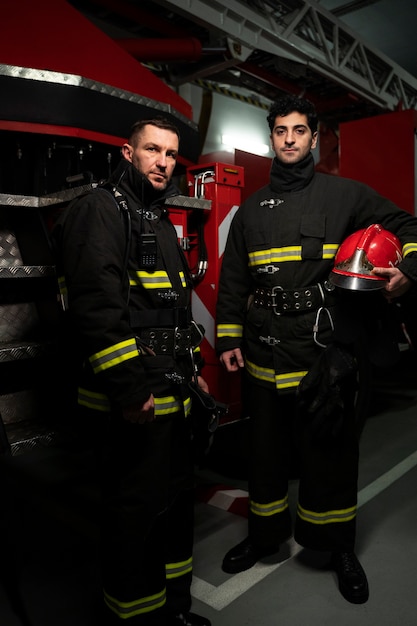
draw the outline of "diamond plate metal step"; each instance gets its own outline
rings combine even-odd
[[[53,342],[59,311],[57,280],[46,222],[48,209],[62,206],[83,191],[82,189],[40,198],[0,194],[0,454],[19,455],[38,446],[51,445],[56,435],[48,423],[50,416],[55,384],[54,380],[56,365]]]

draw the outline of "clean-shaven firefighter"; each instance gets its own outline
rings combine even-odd
[[[221,361],[229,373],[243,368],[246,405],[250,428],[249,510],[248,537],[228,552],[223,561],[223,569],[230,574],[246,570],[263,557],[277,552],[281,543],[292,534],[293,528],[288,499],[288,481],[295,467],[299,481],[298,502],[294,523],[294,539],[305,548],[330,552],[332,565],[338,577],[340,591],[350,603],[367,602],[369,592],[366,575],[355,553],[358,461],[358,444],[354,418],[355,354],[351,349],[360,335],[355,323],[368,316],[369,310],[354,311],[360,300],[343,296],[328,280],[338,248],[349,234],[378,222],[401,240],[403,258],[397,266],[388,268],[375,267],[372,272],[385,278],[384,294],[390,298],[401,296],[417,281],[417,219],[403,211],[368,187],[358,182],[316,172],[312,152],[317,143],[317,117],[313,106],[306,100],[289,96],[273,104],[268,115],[271,143],[274,153],[269,184],[251,195],[238,209],[231,224],[221,270],[217,310],[217,348]],[[318,365],[323,367],[315,375],[317,384],[310,387],[310,402],[298,402],[297,390],[307,373]]]
[[[69,333],[80,362],[77,400],[80,435],[100,444],[102,497],[101,511],[101,556],[105,607],[99,624],[139,626],[210,626],[209,620],[190,611],[191,597],[193,534],[193,464],[189,413],[191,406],[189,382],[194,380],[204,392],[208,391],[206,383],[199,375],[198,347],[203,335],[202,329],[193,322],[190,306],[192,284],[190,273],[165,205],[165,200],[180,192],[172,182],[179,146],[179,132],[167,119],[158,118],[135,123],[122,150],[123,158],[108,182],[80,197],[63,214],[56,224],[53,234],[61,277],[61,294],[66,303]]]

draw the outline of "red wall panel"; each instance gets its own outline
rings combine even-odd
[[[340,169],[340,175],[364,182],[408,212],[414,215],[415,209],[415,130],[417,126],[417,110],[405,110],[340,124],[339,130],[340,136],[340,153],[339,157]]]

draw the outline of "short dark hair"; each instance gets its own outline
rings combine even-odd
[[[178,136],[178,140],[180,140],[180,135],[179,130],[176,125],[171,122],[166,118],[161,116],[156,117],[151,119],[140,120],[134,123],[131,128],[129,135],[129,143],[133,146],[136,142],[138,137],[142,132],[145,126],[150,125],[157,127],[161,129],[170,131],[174,133]]]
[[[313,104],[309,100],[291,95],[286,95],[271,104],[267,119],[270,130],[272,133],[274,127],[276,116],[285,116],[295,111],[301,114],[306,115],[309,128],[310,128],[313,134],[317,131],[318,125],[318,120],[316,110]]]

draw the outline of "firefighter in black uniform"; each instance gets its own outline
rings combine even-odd
[[[190,309],[192,283],[186,261],[164,204],[167,198],[180,193],[172,181],[179,145],[179,130],[165,118],[136,122],[122,150],[123,158],[107,184],[98,186],[76,200],[59,218],[53,232],[60,272],[62,298],[66,301],[70,342],[79,356],[80,368],[77,395],[79,423],[82,436],[100,443],[102,490],[101,525],[101,553],[105,611],[99,624],[121,624],[154,626],[210,626],[209,620],[190,612],[192,569],[194,487],[190,424],[190,379],[207,393],[207,385],[199,374],[199,346],[204,331],[193,321]]]
[[[299,482],[298,503],[294,528],[294,539],[304,547],[331,553],[331,563],[338,577],[340,591],[347,600],[354,603],[367,602],[369,592],[366,576],[354,552],[357,500],[358,444],[353,415],[353,382],[356,378],[354,353],[352,347],[359,332],[352,325],[342,294],[328,280],[338,247],[348,235],[377,222],[397,235],[403,247],[403,259],[396,268],[374,268],[374,272],[386,279],[384,294],[390,298],[402,296],[417,279],[417,220],[368,187],[358,182],[316,172],[312,152],[317,142],[317,117],[313,106],[306,100],[289,96],[272,104],[268,117],[274,158],[270,175],[270,183],[250,196],[238,209],[231,224],[220,276],[217,310],[217,349],[222,363],[229,373],[243,368],[245,397],[250,430],[250,447],[248,537],[228,552],[223,561],[223,569],[229,573],[240,572],[254,565],[260,558],[278,551],[280,544],[293,533],[288,500],[288,481],[294,468],[291,453],[295,455]],[[328,361],[331,345],[340,347],[338,368],[346,371],[326,418],[326,398],[323,406],[313,397],[319,410],[312,414],[304,409],[300,383],[314,364],[327,361],[319,358],[324,353]],[[318,377],[325,386],[331,370],[324,368]]]

